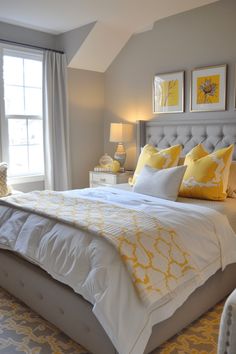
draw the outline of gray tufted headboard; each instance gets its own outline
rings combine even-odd
[[[182,144],[183,148],[182,155],[183,156],[188,152],[196,145],[200,143],[203,143],[207,150],[211,152],[215,150],[232,144],[236,144],[236,118],[218,120],[208,119],[210,120],[197,118],[194,121],[189,119],[171,118],[172,119],[164,118],[160,118],[149,121],[138,121],[137,128],[137,153],[139,154],[143,146],[148,143],[152,144],[159,148],[166,148],[178,144]],[[232,158],[236,161],[236,147]]]

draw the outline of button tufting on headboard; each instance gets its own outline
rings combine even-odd
[[[236,144],[236,118],[217,120],[197,119],[191,122],[190,120],[158,118],[160,119],[139,123],[138,136],[138,149],[147,143],[149,143],[159,148],[166,148],[180,143],[183,147],[182,155],[183,156],[191,150],[195,146],[200,143],[201,143],[211,152],[220,148],[225,147],[231,144]],[[232,159],[236,160],[236,148]]]

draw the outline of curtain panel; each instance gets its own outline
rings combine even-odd
[[[67,85],[67,67],[65,54],[62,54],[50,51],[45,51],[44,56],[44,68],[43,77],[44,95],[43,99],[44,111],[44,134],[45,156],[45,189],[58,190],[65,190],[70,189],[70,167],[69,134],[68,108]]]

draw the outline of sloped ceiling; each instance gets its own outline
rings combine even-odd
[[[47,32],[58,35],[69,31],[74,37],[75,33],[74,29],[93,23],[84,37],[83,43],[76,48],[76,41],[74,41],[74,54],[70,61],[69,66],[71,67],[104,72],[108,67],[128,40],[132,34],[144,31],[151,28],[155,21],[166,17],[215,2],[216,0],[105,0],[42,0],[38,1],[34,0],[0,0],[0,21],[6,22]],[[73,42],[65,34],[63,38]]]

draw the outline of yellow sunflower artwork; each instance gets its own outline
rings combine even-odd
[[[197,104],[210,104],[219,103],[220,101],[220,75],[211,75],[213,76],[208,76],[198,77],[197,80]]]

